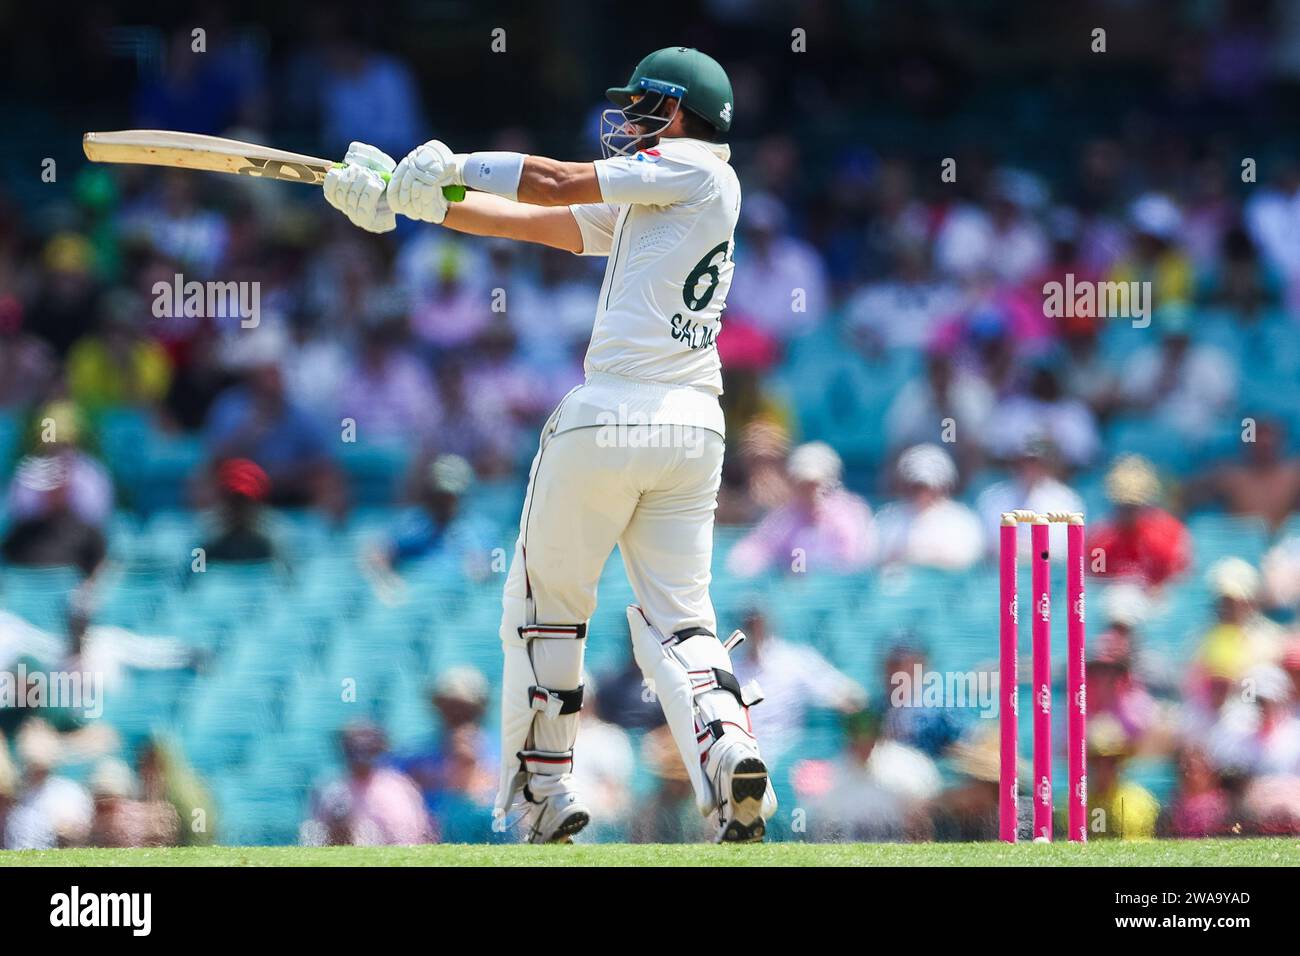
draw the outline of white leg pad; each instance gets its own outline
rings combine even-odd
[[[648,622],[639,606],[631,605],[627,612],[635,658],[648,684],[659,700],[671,734],[682,758],[693,787],[701,814],[707,815],[717,809],[718,801],[712,787],[706,761],[715,739],[722,733],[741,733],[753,741],[745,706],[758,700],[756,692],[742,703],[732,690],[719,684],[719,671],[734,684],[729,656],[723,643],[711,635],[702,635],[676,643]]]
[[[582,674],[585,645],[585,625],[526,625],[520,628],[518,639],[503,641],[502,733],[503,771],[495,807],[496,816],[504,816],[525,786],[538,798],[563,790],[572,767],[582,696]]]

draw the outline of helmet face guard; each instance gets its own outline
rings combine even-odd
[[[651,79],[643,78],[637,83],[642,95],[634,101],[630,98],[617,107],[604,110],[601,115],[600,142],[603,157],[630,156],[657,143],[661,134],[676,118],[686,91],[684,86]],[[666,116],[657,115],[668,98],[676,99],[672,111]]]

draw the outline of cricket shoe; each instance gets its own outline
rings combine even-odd
[[[562,843],[572,842],[572,837],[585,828],[590,821],[590,813],[576,791],[564,789],[540,798],[530,798],[528,842],[533,844]]]
[[[766,820],[776,809],[775,797],[770,794],[768,769],[755,748],[750,743],[724,738],[714,743],[714,748],[725,748],[716,756],[712,782],[720,803],[716,815],[717,830],[715,840],[719,843],[742,843],[761,842],[765,834]]]

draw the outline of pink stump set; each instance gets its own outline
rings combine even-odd
[[[1018,818],[1018,671],[1018,524],[1031,524],[1033,615],[1031,623],[1032,647],[1033,764],[1033,839],[1051,841],[1053,830],[1051,690],[1051,639],[1049,526],[1053,523],[1067,524],[1067,583],[1068,613],[1066,685],[1069,705],[1067,727],[1069,793],[1068,798],[1068,834],[1070,841],[1085,842],[1087,837],[1085,625],[1084,588],[1084,517],[1080,513],[1015,511],[1002,514],[999,540],[1000,586],[999,676],[1000,714],[999,838],[1006,842],[1016,842]]]

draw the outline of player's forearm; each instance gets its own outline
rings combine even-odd
[[[553,207],[603,202],[595,164],[563,162],[544,157],[513,152],[475,152],[455,155],[447,166],[453,184],[467,186],[477,191],[490,193],[512,201],[533,205]]]
[[[550,206],[598,203],[603,201],[594,164],[563,162],[544,157],[529,155],[525,159],[518,189],[518,200],[523,203],[545,206]]]
[[[464,201],[450,205],[442,225],[453,230],[471,235],[504,238],[537,243],[572,252],[581,252],[583,245],[582,236],[575,219],[567,209],[544,209],[537,206],[514,202],[488,193],[468,192]]]

